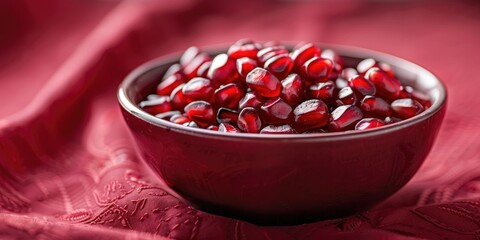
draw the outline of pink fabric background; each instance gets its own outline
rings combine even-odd
[[[0,98],[3,104],[0,110],[0,239],[119,239],[320,239],[480,239],[480,119],[478,90],[480,86],[477,66],[480,61],[480,5],[478,1],[395,1],[391,3],[344,1],[340,4],[323,1],[300,2],[290,1],[206,1],[192,0],[160,1],[0,0]],[[305,40],[353,45],[387,52],[420,63],[445,80],[449,90],[449,110],[435,146],[419,173],[400,192],[370,211],[343,219],[338,219],[291,227],[263,227],[194,210],[171,192],[138,161],[116,101],[116,89],[123,77],[136,66],[152,58],[191,46],[231,42],[244,37],[260,40]]]

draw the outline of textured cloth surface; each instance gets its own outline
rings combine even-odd
[[[395,1],[381,2],[339,1],[343,4],[324,1],[202,1],[190,0],[168,1],[104,1],[0,0],[0,98],[3,103],[0,109],[0,239],[271,239],[480,239],[480,117],[478,91],[480,84],[477,65],[480,61],[480,5],[478,1]],[[137,156],[119,110],[116,98],[117,86],[126,74],[141,63],[164,54],[182,50],[191,45],[206,45],[231,42],[246,37],[258,40],[303,40],[352,45],[387,52],[419,63],[434,72],[447,84],[449,91],[449,109],[435,146],[419,172],[403,189],[381,204],[366,212],[345,218],[289,227],[263,227],[195,210],[169,189],[143,165]]]

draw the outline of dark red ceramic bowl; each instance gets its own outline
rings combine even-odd
[[[144,64],[128,75],[119,88],[118,97],[125,119],[133,135],[142,158],[168,185],[198,208],[209,212],[241,219],[260,224],[294,224],[347,215],[371,207],[394,193],[407,183],[420,167],[433,145],[446,110],[446,88],[438,78],[424,68],[400,58],[374,51],[350,47],[319,44],[324,47],[333,49],[345,57],[346,66],[355,66],[361,59],[372,57],[391,65],[401,80],[431,96],[432,106],[421,114],[410,119],[380,128],[363,131],[286,135],[234,134],[187,127],[156,118],[140,109],[137,104],[156,88],[157,82],[168,67],[179,59],[180,53],[159,58]],[[216,48],[212,53],[225,52],[226,48]]]

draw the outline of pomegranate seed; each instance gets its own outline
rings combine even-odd
[[[179,111],[169,111],[167,112],[166,112],[155,115],[156,118],[157,116],[157,118],[166,120],[171,118],[173,116],[177,115],[181,115],[181,112]]]
[[[181,125],[194,128],[199,128],[199,126],[196,122],[192,121],[184,123]]]
[[[281,46],[275,46],[273,47],[269,47],[261,49],[257,54],[257,58],[261,65],[262,64],[263,65],[266,61],[272,57],[290,53],[289,52],[285,47]]]
[[[208,77],[208,72],[212,63],[211,61],[206,61],[208,62],[205,62],[198,68],[196,76],[206,78]]]
[[[350,87],[358,93],[364,96],[369,95],[375,95],[376,91],[374,84],[372,83],[368,80],[360,76],[356,76],[350,79],[349,78],[348,84]]]
[[[262,123],[259,114],[258,114],[256,109],[251,107],[247,107],[247,108],[242,109],[238,117],[237,126],[243,131],[249,133],[257,133],[260,131]]]
[[[269,125],[263,128],[260,132],[260,134],[293,134],[297,133],[290,125],[286,124],[284,125],[278,125],[280,126],[273,125]]]
[[[300,103],[303,99],[304,91],[304,89],[302,81],[299,76],[299,75],[294,73],[289,75],[285,79],[281,81],[282,87],[281,98],[286,102],[291,105],[296,105]]]
[[[230,83],[237,81],[239,77],[239,73],[237,72],[236,63],[234,59],[229,58],[227,54],[219,54],[214,58],[210,67],[207,75],[210,80],[217,86]]]
[[[353,91],[350,87],[344,87],[346,88],[342,88],[338,93],[337,99],[336,102],[337,106],[346,105],[355,105],[357,102],[357,98]]]
[[[178,74],[182,75],[183,78],[183,74],[182,67],[181,68],[180,64],[172,64],[167,70],[163,76],[162,80],[164,80],[173,75]]]
[[[303,102],[295,108],[294,113],[295,127],[301,132],[312,129],[318,128],[324,126],[328,123],[329,115],[328,108],[326,104],[322,101],[317,99],[311,99]]]
[[[244,97],[240,100],[239,105],[239,109],[242,109],[248,107],[259,108],[264,102],[264,100],[258,97],[252,93],[246,93]]]
[[[195,101],[190,103],[183,109],[189,118],[195,122],[201,127],[206,127],[212,124],[215,118],[213,110],[213,108],[210,103],[209,103],[205,101]]]
[[[380,127],[386,125],[385,122],[379,119],[375,118],[364,118],[357,123],[355,127],[355,130],[363,130],[375,128]]]
[[[331,60],[317,57],[313,57],[305,63],[302,67],[300,72],[301,72],[304,77],[308,80],[315,81],[322,81],[326,80],[329,75],[332,71],[333,67],[333,63]]]
[[[197,74],[200,68],[204,63],[213,61],[212,60],[211,58],[208,54],[204,53],[201,53],[195,57],[190,63],[183,68],[183,71],[185,75],[187,80],[189,80],[193,78],[198,76]]]
[[[340,55],[339,55],[334,51],[330,49],[325,49],[321,52],[320,57],[323,58],[329,59],[336,64],[334,65],[339,67],[338,71],[340,72],[342,71],[343,61],[343,60]]]
[[[358,121],[360,121],[363,117],[362,110],[357,107],[353,105],[344,105],[336,108],[331,114],[331,118],[329,124],[329,130],[332,131],[343,131],[353,129]]]
[[[262,68],[257,67],[248,74],[247,73],[246,81],[247,85],[252,89],[252,91],[261,96],[270,98],[279,96],[281,92],[282,88],[281,82],[272,74],[266,70]]]
[[[192,62],[194,58],[200,54],[200,50],[196,47],[194,45],[186,50],[180,58],[179,62],[180,62],[181,67],[185,68],[188,65]]]
[[[308,90],[308,94],[310,98],[318,99],[321,100],[326,103],[330,103],[333,99],[334,92],[335,88],[335,84],[331,81],[326,81],[328,82],[322,82],[311,85]]]
[[[415,100],[408,98],[404,99],[398,99],[394,101],[391,103],[391,107],[396,116],[397,116],[403,119],[407,119],[419,114],[420,113],[424,110],[423,106],[418,102]]]
[[[205,78],[197,77],[195,77],[184,85],[182,91],[183,95],[187,101],[191,102],[201,100],[208,101],[212,102],[214,95],[214,91],[215,91],[211,82],[211,81]]]
[[[265,69],[266,69],[278,78],[281,79],[285,78],[290,72],[292,70],[293,66],[293,62],[289,55],[280,55],[272,57],[266,61],[264,65]]]
[[[395,78],[395,75],[391,66],[388,64],[380,62],[381,63],[378,63],[380,69],[381,69],[387,73],[390,77]]]
[[[247,74],[257,67],[257,63],[254,59],[250,58],[240,58],[236,60],[236,62],[237,70],[241,76],[245,78]]]
[[[237,109],[239,101],[241,100],[244,95],[243,89],[236,84],[232,83],[226,85],[224,85],[215,90],[215,101],[218,107],[224,107],[232,109]]]
[[[402,84],[395,78],[390,77],[387,73],[382,70],[378,68],[373,68],[368,70],[364,77],[369,80],[374,84],[379,95],[389,100],[395,100],[399,95],[401,91]]]
[[[249,58],[256,58],[259,50],[256,44],[252,43],[247,43],[249,44],[235,44],[231,45],[227,52],[229,56],[233,59],[237,59],[246,57]]]
[[[226,123],[221,123],[219,126],[218,131],[221,132],[227,132],[236,133],[240,133],[241,131],[234,126],[230,124]]]
[[[292,107],[281,99],[282,98],[274,98],[267,100],[261,107],[263,119],[267,124],[283,124],[290,123],[292,120]]]
[[[161,97],[151,100],[144,101],[140,102],[139,106],[145,111],[153,115],[170,111],[172,108],[170,101],[170,98],[167,96],[161,96]]]
[[[210,125],[207,129],[207,130],[218,131],[219,127],[220,126]]]
[[[150,94],[145,98],[148,100],[152,100],[162,97],[162,96],[155,94]]]
[[[337,89],[341,89],[345,87],[348,87],[348,81],[344,79],[340,78],[338,78],[335,80],[335,84]]]
[[[349,80],[348,79],[354,78],[352,77],[359,75],[357,71],[353,68],[347,68],[343,69],[340,75],[341,78]]]
[[[428,95],[425,94],[421,92],[415,90],[411,87],[410,86],[406,86],[404,89],[404,91],[408,92],[408,97],[405,97],[399,96],[399,98],[412,98],[418,102],[423,106],[428,109],[431,105]]]
[[[178,74],[171,75],[159,83],[157,87],[156,93],[159,95],[170,95],[173,90],[174,89],[185,82],[185,80],[182,75],[177,73]]]
[[[365,96],[361,102],[360,106],[363,111],[364,111],[366,115],[370,116],[383,118],[391,115],[391,111],[390,106],[386,101],[381,98],[372,96]]]
[[[379,67],[376,61],[377,60],[375,60],[371,58],[367,58],[358,63],[357,68],[356,68],[359,74],[364,74],[370,69],[376,67],[378,68]]]
[[[184,108],[188,103],[186,99],[184,97],[182,90],[185,84],[181,84],[174,89],[170,95],[171,103],[174,109],[181,110],[185,109]]]
[[[191,121],[188,117],[180,114],[176,115],[174,115],[170,117],[169,121],[177,124],[183,124]]]
[[[236,111],[230,109],[224,108],[220,108],[217,113],[217,122],[220,123],[224,123],[237,124],[239,113]]]
[[[314,57],[318,57],[321,55],[321,51],[318,47],[311,43],[307,43],[302,45],[297,48],[291,53],[291,57],[294,62],[294,65],[296,69],[300,69],[308,60],[313,58]]]

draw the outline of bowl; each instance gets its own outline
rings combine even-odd
[[[447,92],[444,84],[432,73],[409,61],[380,52],[345,46],[319,44],[320,47],[333,49],[345,58],[345,66],[354,66],[362,59],[371,57],[391,65],[401,81],[429,95],[433,105],[417,116],[400,122],[371,130],[287,135],[259,134],[232,134],[182,126],[155,117],[142,110],[137,104],[156,88],[157,82],[170,65],[178,61],[180,53],[160,57],[142,65],[129,74],[121,84],[118,91],[118,98],[124,118],[135,140],[139,154],[146,164],[174,190],[200,210],[264,225],[277,225],[296,224],[349,215],[369,208],[390,196],[407,183],[418,170],[431,149],[446,111]],[[227,51],[227,47],[203,48],[212,55]]]

